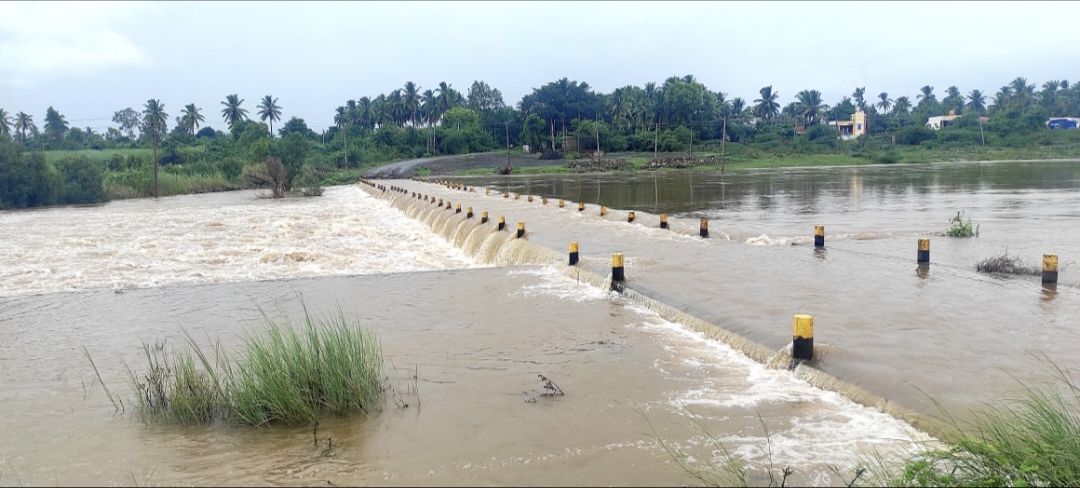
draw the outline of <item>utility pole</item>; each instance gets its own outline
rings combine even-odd
[[[981,118],[982,117],[977,114],[976,114],[978,118],[980,127],[980,133],[982,140],[982,145],[985,146],[985,136],[983,130],[983,126]]]
[[[551,150],[555,152],[555,144],[554,127],[555,129],[554,123],[554,119],[552,119],[551,126]]]
[[[654,145],[654,160],[657,159],[658,134],[659,123],[657,120],[657,122],[654,126],[655,130]]]
[[[505,123],[506,133],[507,155],[507,167],[511,166],[510,165],[510,147],[508,135],[508,122]]]
[[[594,123],[596,136],[596,148],[597,164],[600,160],[600,149],[598,131],[598,114],[596,114]]]
[[[690,124],[690,140],[689,153],[689,157],[692,158],[693,140],[693,126],[694,125]]]
[[[726,146],[726,134],[727,116],[725,116],[723,123],[722,135],[721,148],[721,173],[724,173],[725,166]]]

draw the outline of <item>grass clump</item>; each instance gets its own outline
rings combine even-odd
[[[338,314],[314,318],[305,307],[303,324],[295,327],[289,320],[274,320],[264,315],[265,330],[259,335],[249,334],[234,361],[220,346],[215,346],[213,366],[208,355],[188,336],[183,348],[168,350],[164,343],[144,344],[146,368],[142,373],[127,367],[130,387],[137,397],[136,409],[144,419],[170,421],[185,424],[221,421],[259,426],[275,422],[300,424],[316,422],[320,414],[346,414],[354,412],[367,412],[377,409],[383,394],[383,362],[381,346],[374,334],[360,326],[356,320],[347,318],[339,308]]]
[[[978,237],[978,227],[973,228],[969,217],[966,223],[963,219],[963,211],[958,211],[957,215],[950,220],[950,226],[946,233],[947,236],[952,237]]]
[[[995,256],[984,259],[976,264],[976,271],[984,273],[996,273],[1022,275],[1041,275],[1042,271],[1040,267],[1022,259],[1017,256],[1010,256],[1006,248],[1000,256]]]
[[[911,457],[900,469],[877,469],[873,478],[875,484],[894,486],[1080,486],[1080,390],[1065,369],[1055,368],[1059,381],[1065,390],[1024,385],[1024,398],[1004,401],[998,405],[988,405],[972,412],[974,418],[964,430],[955,422],[950,420],[951,432],[942,439],[952,446],[947,449],[928,450]]]

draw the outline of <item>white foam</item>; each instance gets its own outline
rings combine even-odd
[[[0,234],[0,297],[79,289],[119,289],[181,283],[208,283],[335,275],[370,274],[477,267],[476,263],[453,245],[410,218],[355,186],[329,187],[321,198],[258,199],[252,191],[119,201],[96,207],[58,208],[29,211],[0,212],[0,228],[12,230]]]

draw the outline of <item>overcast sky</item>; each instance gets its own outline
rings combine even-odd
[[[107,128],[113,113],[129,106],[140,110],[148,98],[160,98],[172,120],[188,102],[201,107],[207,123],[223,130],[220,101],[237,92],[252,116],[262,95],[278,97],[285,118],[302,116],[316,132],[331,124],[334,109],[349,99],[387,93],[411,80],[428,90],[443,80],[464,93],[475,79],[500,89],[507,104],[515,104],[531,89],[563,77],[586,82],[600,92],[691,73],[712,90],[753,101],[762,86],[772,85],[785,105],[802,89],[819,89],[829,105],[862,86],[870,99],[881,92],[913,98],[923,84],[934,86],[939,97],[952,84],[966,94],[975,87],[991,94],[1019,75],[1040,86],[1049,79],[1080,81],[1080,44],[1074,31],[1080,3],[928,2],[763,3],[759,2],[435,3],[406,2],[348,3],[37,3],[0,1],[0,107],[11,113],[26,111],[41,126],[47,106],[55,106],[73,126]]]

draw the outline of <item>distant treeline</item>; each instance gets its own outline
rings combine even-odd
[[[1018,148],[1071,142],[1070,135],[1051,134],[1046,125],[1047,117],[1080,115],[1080,87],[1058,80],[1045,81],[1040,88],[1021,77],[1012,80],[991,97],[977,88],[964,95],[956,86],[948,87],[940,101],[931,86],[923,86],[914,97],[870,94],[862,87],[831,105],[824,102],[819,90],[802,90],[788,105],[780,106],[780,94],[767,85],[754,98],[730,97],[724,92],[712,91],[689,74],[642,86],[625,86],[607,94],[594,91],[587,83],[561,79],[536,88],[512,107],[505,104],[500,91],[476,80],[464,94],[445,83],[426,90],[412,82],[388,94],[349,100],[334,110],[334,126],[317,133],[297,116],[281,122],[283,107],[271,96],[262,97],[251,117],[239,95],[228,95],[221,103],[221,116],[227,132],[208,127],[203,108],[185,104],[171,124],[164,102],[150,99],[140,110],[126,108],[113,113],[113,125],[103,133],[71,126],[60,112],[49,106],[40,129],[30,114],[0,109],[0,140],[6,140],[2,175],[32,170],[23,160],[44,161],[47,168],[33,170],[58,178],[70,164],[85,165],[79,158],[42,158],[34,153],[79,150],[103,176],[104,197],[148,196],[155,151],[164,171],[180,184],[169,191],[180,192],[233,188],[252,183],[243,177],[252,174],[269,158],[279,158],[289,172],[286,187],[309,166],[308,174],[341,174],[395,160],[441,154],[459,154],[521,147],[568,152],[608,151],[678,152],[694,146],[715,147],[724,135],[734,151],[749,155],[883,152],[893,145],[921,146],[932,149],[977,146]],[[827,121],[846,121],[859,109],[867,113],[867,135],[851,142],[840,142],[837,129]],[[48,198],[0,195],[5,206],[27,206],[45,202],[64,203],[67,193],[53,190]],[[929,117],[951,113],[962,116],[938,132],[925,127]],[[26,187],[30,177],[0,183],[0,190]],[[136,156],[111,150],[145,150]]]

